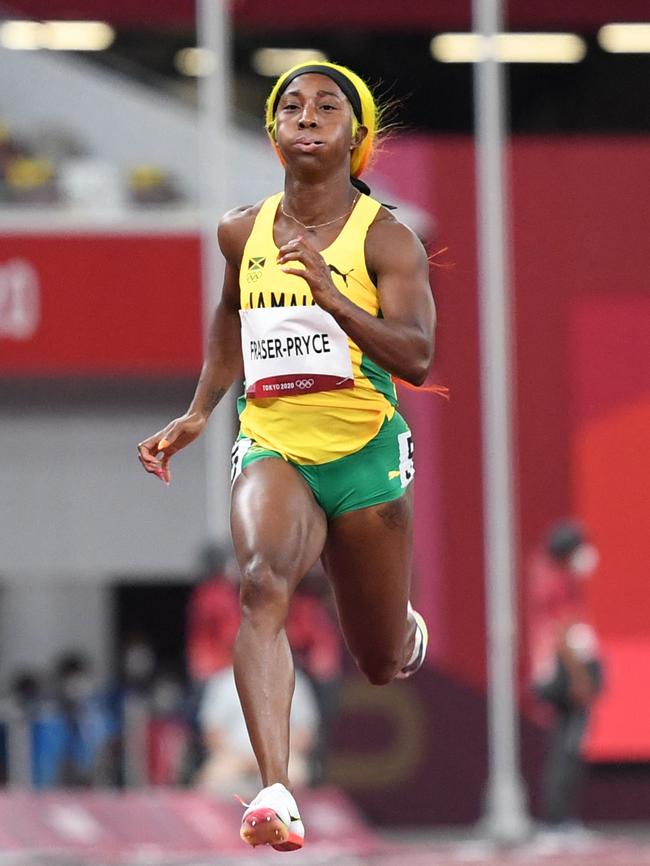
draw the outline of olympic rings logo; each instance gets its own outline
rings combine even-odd
[[[305,379],[296,380],[294,384],[298,388],[302,390],[306,390],[314,386],[315,382],[313,378]]]

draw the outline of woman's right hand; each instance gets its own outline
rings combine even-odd
[[[187,413],[171,422],[159,432],[139,443],[137,447],[139,460],[143,467],[147,472],[155,475],[168,485],[172,482],[169,467],[169,460],[173,455],[196,439],[202,433],[207,421],[207,417],[199,413]]]

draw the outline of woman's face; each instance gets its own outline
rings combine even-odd
[[[299,76],[292,81],[279,100],[276,115],[276,143],[287,165],[337,166],[347,159],[365,135],[365,127],[360,127],[356,135],[352,136],[352,110],[349,102],[336,83],[325,75],[310,73]]]

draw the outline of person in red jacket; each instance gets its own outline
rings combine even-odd
[[[597,637],[589,615],[586,593],[586,579],[591,576],[598,564],[598,553],[581,525],[572,520],[562,520],[553,525],[547,534],[542,548],[533,555],[529,564],[528,578],[529,600],[528,635],[532,689],[537,698],[553,711],[554,720],[543,770],[541,800],[543,820],[549,829],[565,831],[575,828],[578,789],[583,766],[581,751],[592,705],[602,686],[602,671]]]
[[[187,665],[190,678],[199,689],[214,675],[224,669],[232,666],[234,645],[240,621],[238,589],[229,574],[227,553],[222,547],[210,546],[203,553],[202,572],[204,576],[190,596],[186,613],[187,630],[186,637]]]

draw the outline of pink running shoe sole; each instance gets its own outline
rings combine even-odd
[[[304,841],[301,836],[290,832],[287,826],[272,809],[263,807],[255,810],[246,815],[242,822],[240,833],[242,840],[253,847],[267,844],[279,851],[291,851],[301,849]]]

